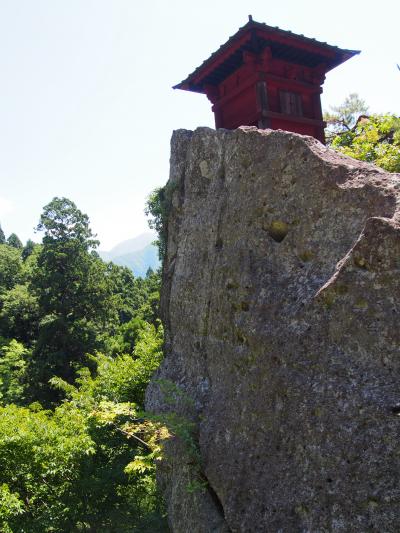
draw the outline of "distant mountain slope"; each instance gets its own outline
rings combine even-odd
[[[137,251],[142,250],[148,245],[155,241],[157,237],[155,233],[151,232],[145,232],[131,239],[126,240],[119,243],[111,249],[108,253],[113,257],[117,257],[133,252]]]
[[[154,233],[144,233],[134,238],[122,242],[118,244],[109,251],[99,251],[100,257],[106,261],[110,261],[122,266],[126,266],[132,270],[135,276],[144,277],[149,267],[155,270],[160,266],[157,247],[151,243],[157,238]]]
[[[141,250],[116,257],[112,261],[117,264],[122,266],[126,266],[132,270],[135,276],[139,276],[144,277],[149,267],[155,270],[159,267],[158,250],[155,246],[150,244]]]

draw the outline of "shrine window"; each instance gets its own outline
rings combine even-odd
[[[302,102],[301,95],[297,93],[289,92],[290,91],[280,90],[280,107],[281,113],[292,115],[301,116],[303,115]]]

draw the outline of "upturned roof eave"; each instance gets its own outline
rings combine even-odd
[[[179,89],[200,92],[205,92],[193,85],[193,79],[201,77],[201,73],[213,63],[224,51],[230,47],[244,35],[248,30],[255,29],[261,29],[285,36],[290,36],[308,44],[332,51],[341,56],[341,60],[337,63],[327,68],[325,72],[328,72],[346,61],[352,57],[361,53],[360,50],[343,49],[325,42],[319,41],[314,38],[308,38],[303,35],[294,33],[288,30],[282,30],[281,28],[269,26],[264,23],[257,22],[251,19],[214,52],[198,67],[182,81],[174,86],[173,89]]]

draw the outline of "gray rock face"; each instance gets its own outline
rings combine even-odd
[[[168,247],[163,276],[162,312],[166,330],[166,357],[147,393],[147,407],[157,412],[174,411],[195,421],[200,457],[194,460],[184,439],[178,436],[169,441],[159,475],[166,496],[172,532],[179,533],[240,532],[400,532],[400,325],[400,242],[399,219],[400,176],[334,153],[312,138],[286,132],[245,128],[232,131],[201,128],[194,132],[179,130],[173,134],[169,188],[173,197],[168,223]],[[167,401],[159,378],[177,388],[173,401]]]

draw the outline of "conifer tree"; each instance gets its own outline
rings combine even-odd
[[[11,233],[7,240],[7,244],[17,249],[21,249],[22,251],[23,245],[21,241],[18,236],[14,233]]]

